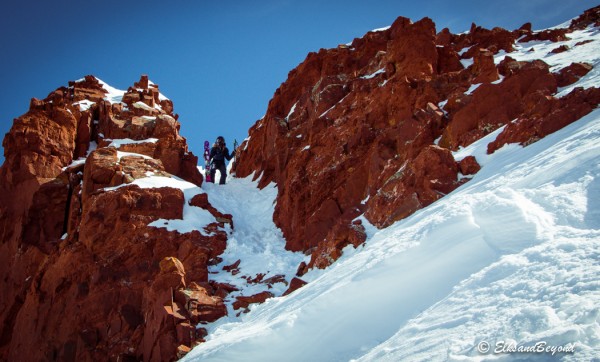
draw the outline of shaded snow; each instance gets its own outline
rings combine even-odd
[[[297,267],[306,257],[301,253],[295,253],[285,250],[285,241],[282,233],[272,220],[277,192],[275,185],[271,184],[262,189],[258,189],[258,181],[251,181],[252,176],[244,179],[228,177],[227,184],[223,185],[204,183],[202,187],[209,197],[210,203],[221,212],[231,214],[233,218],[234,227],[229,236],[225,252],[220,256],[224,260],[218,265],[209,267],[210,276],[211,280],[228,283],[237,286],[241,291],[231,293],[225,301],[228,308],[228,316],[208,325],[202,325],[212,333],[220,326],[229,323],[238,323],[243,317],[236,316],[241,312],[233,310],[231,305],[236,296],[243,295],[248,296],[264,291],[268,291],[279,297],[288,287],[286,283],[274,283],[271,288],[265,284],[249,284],[244,277],[248,276],[254,279],[259,273],[265,275],[264,279],[279,275],[283,275],[288,283],[293,278]],[[222,271],[224,266],[234,264],[237,260],[241,260],[238,274],[234,275],[228,272]],[[201,172],[205,171],[200,167]]]
[[[460,61],[464,68],[467,68],[474,64],[474,60],[472,58],[469,58],[465,59],[460,59]]]
[[[98,146],[96,141],[91,141],[89,145],[86,157],[90,155],[89,154],[93,151],[96,150]]]
[[[480,87],[482,83],[478,83],[470,86],[470,87],[464,94],[470,95],[471,94],[478,88]]]

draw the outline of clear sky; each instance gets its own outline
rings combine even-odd
[[[190,149],[197,155],[202,155],[204,139],[213,142],[218,135],[223,135],[229,145],[246,137],[248,129],[266,113],[268,102],[290,71],[303,61],[309,52],[349,42],[370,30],[390,25],[400,15],[416,21],[426,16],[433,19],[438,31],[448,26],[453,33],[467,31],[472,22],[487,28],[499,26],[512,30],[529,21],[535,30],[559,24],[598,4],[597,0],[506,0],[502,1],[380,0],[275,0],[235,1],[231,0],[113,1],[38,1],[22,0],[5,2],[0,13],[0,136],[4,136],[12,124],[13,119],[26,112],[31,97],[44,98],[53,90],[85,75],[92,74],[119,89],[125,89],[138,80],[141,74],[147,74],[173,102],[181,124],[181,134],[187,138]]]

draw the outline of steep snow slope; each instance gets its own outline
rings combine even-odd
[[[347,360],[352,358],[397,360],[407,358],[422,360],[469,357],[477,360],[482,358],[475,347],[482,341],[512,340],[526,344],[544,341],[555,346],[575,343],[576,354],[565,356],[583,360],[599,355],[600,268],[598,264],[600,241],[600,201],[597,197],[600,186],[600,109],[574,124],[526,148],[509,146],[494,154],[483,169],[468,184],[426,209],[371,236],[362,249],[346,257],[308,285],[288,297],[272,299],[257,307],[239,322],[222,325],[209,336],[210,340],[194,349],[185,360],[280,360]],[[488,140],[483,139],[472,148],[486,147]]]
[[[370,228],[368,241],[357,250],[346,249],[343,258],[326,271],[306,275],[311,283],[287,297],[271,299],[240,318],[215,326],[207,341],[194,349],[184,360],[336,361],[351,360],[451,360],[542,359],[589,360],[600,357],[600,165],[600,109],[573,124],[525,148],[511,144],[488,156],[483,156],[488,143],[494,140],[496,132],[454,155],[458,160],[469,154],[477,155],[483,168],[469,183],[427,208],[381,231]],[[556,70],[576,61],[589,61],[595,69],[575,84],[562,91],[561,95],[576,86],[599,86],[598,66],[598,31],[590,28],[570,35],[573,42],[591,38],[595,41],[557,55],[548,52],[561,44],[523,44],[510,56],[517,59],[542,58]],[[565,347],[575,353],[509,353],[514,347],[535,345],[542,347]],[[225,189],[248,180],[233,180]],[[503,346],[503,353],[495,354],[494,350]]]
[[[359,360],[436,359],[469,356],[474,360],[482,358],[475,347],[485,341],[494,346],[501,341],[530,345],[544,341],[551,345],[559,346],[574,343],[577,354],[565,357],[586,360],[598,355],[598,327],[600,267],[598,263],[600,240],[600,201],[596,198],[600,187],[600,148],[597,143],[600,138],[600,111],[596,111],[577,123],[525,149],[507,153],[493,162],[494,168],[508,170],[498,177],[489,172],[487,179],[478,175],[472,183],[435,207],[445,209],[448,201],[462,206],[467,220],[452,225],[450,230],[462,230],[458,239],[466,239],[469,229],[494,252],[496,261],[462,281],[444,298],[401,326],[396,334],[364,356]],[[469,255],[458,256],[459,261],[468,262]],[[443,235],[439,240],[457,240]]]
[[[267,186],[262,190],[257,189],[257,183],[247,179],[235,179],[230,177],[226,186],[204,183],[202,187],[208,194],[210,202],[220,211],[233,215],[234,228],[229,236],[225,253],[220,256],[223,260],[220,264],[209,268],[211,279],[220,282],[232,284],[240,290],[228,295],[227,301],[229,317],[223,318],[209,328],[213,329],[225,322],[237,320],[236,315],[240,312],[232,309],[231,302],[235,300],[235,296],[250,296],[267,290],[279,297],[287,288],[287,283],[277,282],[270,285],[263,283],[249,283],[246,278],[254,278],[260,274],[264,274],[263,281],[278,276],[284,276],[286,281],[290,281],[294,276],[297,267],[306,257],[300,253],[295,253],[285,250],[285,241],[281,232],[273,223],[272,218],[277,190],[274,185]],[[223,267],[235,264],[239,259],[240,263],[238,267],[239,273],[235,274],[223,271]]]

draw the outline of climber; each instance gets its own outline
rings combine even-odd
[[[219,170],[221,175],[219,184],[224,185],[227,176],[226,171],[225,159],[230,160],[235,156],[235,150],[230,154],[223,137],[219,136],[214,144],[210,152],[210,173],[212,182],[214,183],[216,170]]]

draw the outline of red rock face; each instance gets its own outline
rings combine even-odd
[[[548,96],[556,92],[557,88],[555,77],[549,72],[548,66],[542,60],[529,63],[510,64],[501,66],[511,69],[503,74],[506,78],[499,84],[483,84],[473,92],[466,105],[456,111],[445,129],[439,144],[450,149],[456,149],[460,146],[465,146],[477,140],[494,130],[510,122],[525,111],[528,99],[536,95]],[[503,61],[509,63],[510,59]]]
[[[358,245],[365,240],[364,232],[352,221],[362,214],[377,227],[385,227],[446,195],[468,179],[459,179],[459,171],[464,175],[475,173],[480,169],[476,159],[465,159],[458,165],[450,151],[468,145],[502,126],[509,125],[493,149],[507,142],[530,143],[577,119],[595,106],[595,90],[577,91],[564,99],[555,99],[557,87],[574,82],[586,73],[587,65],[575,65],[554,75],[543,61],[518,62],[508,56],[499,64],[494,63],[494,55],[500,51],[511,52],[517,40],[565,40],[571,30],[599,22],[598,7],[588,11],[569,28],[535,33],[529,23],[512,32],[499,28],[488,30],[473,24],[469,33],[454,35],[447,28],[437,33],[433,22],[426,18],[415,23],[401,17],[386,31],[371,32],[347,45],[310,54],[297,68],[291,71],[270,102],[266,115],[249,130],[250,140],[244,146],[236,171],[238,176],[255,175],[261,187],[273,182],[277,183],[278,195],[274,219],[285,235],[288,249],[312,253],[311,263],[298,267],[299,276],[312,267],[325,267],[342,254],[340,250],[350,244]],[[466,92],[474,84],[481,84],[473,92]],[[532,120],[512,123],[516,119]]]
[[[403,164],[401,168],[395,172],[379,190],[377,196],[368,200],[365,216],[375,225],[381,227],[389,225],[394,221],[407,217],[419,209],[427,206],[456,188],[459,184],[457,180],[458,166],[451,153],[448,149],[432,146],[425,147],[413,161]]]
[[[208,264],[225,250],[227,235],[221,228],[225,222],[232,223],[231,216],[220,214],[206,199],[202,205],[219,219],[202,230],[183,234],[149,226],[156,219],[182,219],[185,199],[181,190],[172,188],[143,188],[128,184],[150,173],[161,176],[177,175],[199,185],[203,179],[196,167],[196,157],[188,152],[185,139],[178,134],[179,126],[170,101],[160,99],[158,89],[144,77],[124,95],[127,107],[105,101],[106,92],[96,78],[89,76],[82,81],[70,83],[68,88],[59,88],[43,100],[32,99],[30,110],[17,119],[4,140],[6,162],[0,169],[0,320],[3,326],[0,338],[0,360],[46,360],[83,361],[132,359],[171,361],[204,337],[194,328],[198,322],[218,319],[228,313],[215,288],[200,289],[199,284],[208,284]],[[122,151],[136,152],[146,156],[119,156],[108,138],[157,139],[123,147]],[[92,141],[100,145],[83,162],[71,164],[74,159],[87,155]],[[186,303],[182,296],[194,296],[195,303]]]
[[[584,11],[584,13],[572,21],[569,27],[570,30],[579,30],[584,29],[591,25],[596,27],[600,26],[600,7],[595,7]]]
[[[208,265],[215,264],[226,245],[225,223],[233,226],[233,218],[213,208],[205,195],[196,195],[188,206],[206,209],[216,220],[203,229],[183,234],[147,225],[157,220],[182,218],[185,199],[181,190],[168,187],[146,189],[130,183],[148,175],[176,175],[200,186],[202,180],[195,156],[188,151],[171,101],[161,97],[157,87],[144,77],[127,90],[120,103],[111,103],[99,80],[91,76],[55,90],[44,100],[32,99],[29,111],[17,119],[3,142],[6,160],[0,173],[0,360],[129,360],[166,361],[178,358],[206,336],[206,330],[194,328],[198,322],[212,322],[228,313],[223,301],[236,287],[209,280]],[[573,30],[599,24],[600,8],[593,8],[574,21],[570,28],[535,33],[528,24],[513,32],[498,28],[490,30],[473,25],[468,33],[456,35],[445,29],[436,34],[435,24],[428,18],[415,22],[399,17],[388,30],[371,32],[347,45],[310,54],[289,76],[270,101],[266,115],[250,129],[250,141],[243,145],[236,172],[241,178],[254,173],[261,188],[274,181],[279,187],[274,219],[286,237],[288,249],[311,253],[311,261],[298,267],[299,277],[312,267],[325,268],[342,255],[342,248],[363,244],[367,238],[362,216],[379,228],[387,226],[438,200],[459,186],[481,168],[474,157],[454,161],[451,150],[466,146],[504,125],[504,130],[488,147],[489,154],[508,143],[528,145],[589,113],[600,103],[600,90],[576,88],[565,97],[556,98],[557,87],[572,84],[591,70],[588,64],[574,64],[554,74],[543,61],[520,62],[508,57],[496,65],[493,56],[500,51],[511,52],[516,40],[562,40]],[[241,312],[273,296],[268,291],[254,295],[237,297],[233,307]],[[111,140],[128,138],[141,142],[120,146],[119,151],[141,154],[121,157]],[[278,283],[281,275],[267,279],[261,274],[247,277],[248,283]],[[296,278],[289,284],[289,293],[305,284]],[[222,269],[239,274],[239,261]],[[72,161],[87,156],[85,162]]]

